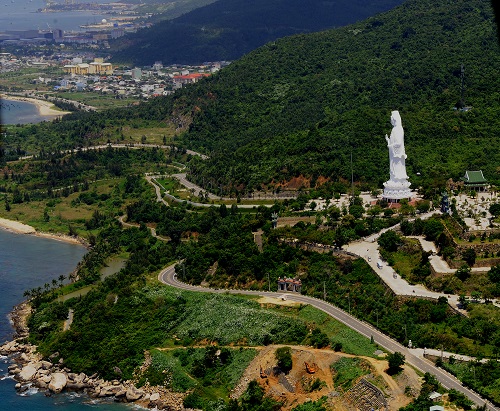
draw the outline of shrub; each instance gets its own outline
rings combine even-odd
[[[291,370],[293,365],[292,360],[292,355],[291,348],[289,347],[281,347],[276,350],[275,355],[275,359],[276,357],[278,367],[286,374]]]
[[[402,370],[401,367],[404,365],[405,361],[405,357],[402,353],[398,352],[393,352],[395,353],[392,353],[387,356],[388,364],[389,368],[388,369],[388,373],[392,375],[396,374]]]
[[[398,248],[401,243],[401,239],[394,231],[390,230],[386,232],[382,234],[381,234],[378,240],[378,244],[384,249],[389,252],[393,252],[397,251]]]

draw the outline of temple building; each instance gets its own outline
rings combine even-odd
[[[484,177],[482,170],[477,171],[466,171],[464,177],[461,178],[464,182],[464,189],[471,191],[486,191],[489,185],[488,181]]]
[[[300,279],[296,279],[288,278],[287,277],[283,278],[279,277],[281,278],[278,278],[278,292],[283,291],[287,291],[301,293],[301,288],[302,284]]]

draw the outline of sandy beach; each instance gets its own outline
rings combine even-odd
[[[35,234],[36,232],[35,228],[31,226],[15,221],[10,220],[2,218],[0,218],[0,227],[14,232],[16,233],[25,234]]]
[[[36,105],[40,115],[45,117],[49,117],[53,118],[62,116],[63,115],[71,113],[69,112],[56,109],[53,103],[49,101],[46,101],[33,98],[24,97],[0,94],[0,98],[8,100],[19,101],[30,103]]]
[[[86,245],[84,240],[66,235],[62,234],[47,233],[43,232],[39,232],[33,227],[16,221],[0,218],[0,228],[1,228],[20,234],[29,234],[52,239],[62,241],[69,243],[82,245]]]

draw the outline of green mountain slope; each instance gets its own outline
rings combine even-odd
[[[249,54],[215,76],[176,95],[173,104],[193,109],[193,121],[184,139],[187,145],[211,154],[211,159],[192,168],[196,179],[218,185],[231,183],[252,188],[262,183],[286,181],[300,175],[315,179],[321,176],[331,179],[350,178],[350,154],[353,153],[355,179],[375,182],[379,185],[388,178],[388,162],[384,134],[390,132],[390,110],[399,109],[406,133],[408,172],[413,176],[417,173],[429,178],[459,177],[465,169],[484,168],[489,179],[498,179],[496,168],[500,159],[499,144],[500,128],[498,80],[500,76],[500,56],[491,6],[485,1],[412,0],[393,10],[355,25],[331,31],[290,37],[269,44]],[[465,101],[474,108],[466,113],[452,110],[460,97],[460,64],[465,66]]]
[[[254,0],[250,2],[243,0],[219,0],[214,3],[185,14],[174,20],[161,22],[148,29],[115,41],[113,55],[115,59],[141,65],[150,64],[159,59],[165,63],[185,63],[189,64],[200,63],[204,61],[233,60],[270,41],[292,34],[312,32],[349,24],[389,9],[402,2],[402,0],[335,0],[331,1],[315,0],[306,1],[300,0]]]
[[[164,20],[171,20],[200,7],[202,7],[217,1],[215,0],[165,0],[160,3],[156,0],[144,0],[138,10],[140,13],[154,13],[151,21],[154,23]]]
[[[457,180],[467,169],[482,169],[490,181],[499,183],[500,143],[500,50],[490,1],[411,0],[393,10],[348,27],[312,34],[289,37],[270,43],[235,62],[215,75],[165,98],[159,98],[135,108],[115,110],[106,113],[76,113],[55,124],[42,124],[9,134],[7,143],[14,147],[31,142],[46,149],[90,144],[119,138],[121,126],[157,127],[161,124],[188,125],[180,138],[187,147],[210,154],[210,160],[192,159],[191,178],[210,189],[221,187],[251,190],[263,185],[275,186],[297,179],[305,185],[315,186],[317,181],[350,181],[352,152],[354,180],[380,187],[388,178],[388,154],[384,137],[392,129],[389,120],[391,110],[400,110],[405,131],[408,172],[414,187],[433,184],[438,190],[449,176]],[[465,66],[465,103],[473,108],[465,113],[452,109],[460,98],[460,67]]]

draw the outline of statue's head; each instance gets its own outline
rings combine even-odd
[[[401,119],[399,112],[399,111],[396,110],[391,112],[391,124],[394,126],[400,125],[402,124]]]

